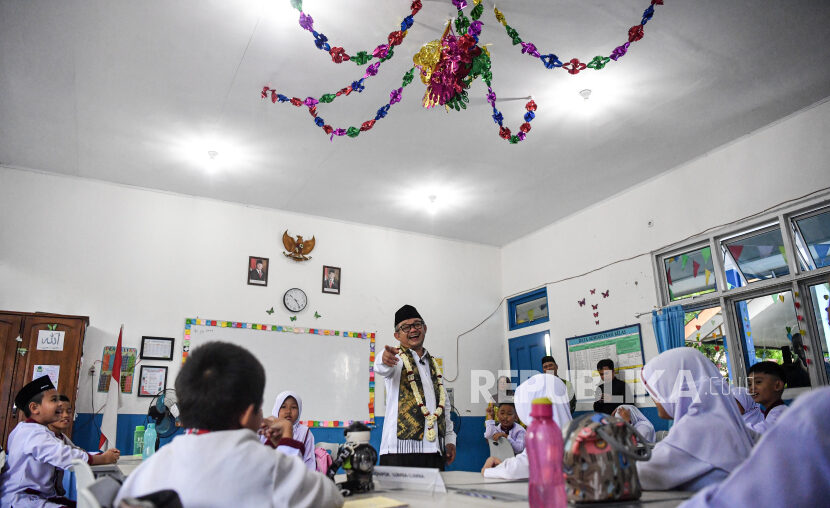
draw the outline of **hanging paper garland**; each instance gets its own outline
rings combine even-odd
[[[411,14],[403,19],[400,26],[400,30],[391,32],[387,37],[388,43],[380,44],[370,53],[366,51],[360,51],[354,55],[348,55],[344,48],[337,46],[331,46],[328,41],[328,37],[321,33],[314,30],[312,17],[302,11],[302,0],[291,0],[292,6],[300,12],[299,24],[305,30],[309,31],[314,37],[316,47],[329,53],[334,63],[341,63],[345,61],[351,61],[358,65],[364,65],[374,58],[378,58],[382,61],[390,59],[393,55],[394,46],[400,45],[414,22],[414,17],[422,8],[421,0],[414,0],[410,7]]]
[[[414,0],[410,5],[411,14],[401,22],[401,30],[389,33],[388,44],[380,44],[371,53],[361,51],[350,57],[342,47],[332,47],[325,35],[314,30],[312,17],[302,11],[302,0],[291,0],[292,6],[300,12],[300,26],[312,34],[319,49],[329,52],[335,64],[350,60],[361,66],[376,58],[380,60],[368,66],[363,77],[334,93],[323,94],[319,99],[308,97],[304,100],[297,97],[290,98],[267,86],[262,88],[261,98],[271,98],[272,103],[289,103],[297,107],[306,106],[315,124],[330,136],[347,136],[355,139],[361,132],[371,130],[375,123],[387,115],[392,105],[401,101],[403,89],[413,81],[416,67],[420,70],[421,81],[427,86],[423,101],[424,107],[429,108],[439,105],[458,111],[465,109],[469,100],[467,91],[474,80],[480,76],[487,87],[487,101],[492,109],[492,118],[499,127],[499,136],[513,144],[524,140],[531,128],[530,122],[536,117],[537,104],[531,99],[525,106],[524,122],[515,134],[505,125],[503,115],[496,106],[496,95],[491,86],[492,76],[490,55],[486,48],[479,46],[479,40],[484,24],[479,20],[483,12],[482,0],[473,0],[474,7],[467,18],[463,11],[468,5],[467,0],[450,0],[458,11],[454,23],[458,36],[452,32],[452,23],[448,23],[441,39],[426,43],[413,58],[414,67],[405,73],[400,87],[391,91],[389,102],[378,109],[374,118],[363,122],[360,127],[335,128],[325,122],[318,114],[317,104],[331,104],[337,97],[350,95],[353,91],[360,93],[365,89],[364,81],[378,74],[380,64],[392,58],[394,46],[400,45],[414,22],[414,17],[422,8],[421,0]],[[609,57],[597,56],[587,65],[575,58],[563,64],[554,53],[542,55],[533,43],[523,42],[517,31],[508,25],[502,13],[494,7],[495,19],[504,26],[514,45],[521,44],[523,53],[540,59],[547,69],[564,68],[571,74],[576,74],[587,68],[601,70],[612,60],[616,61],[625,55],[631,43],[642,39],[644,26],[654,15],[654,5],[663,5],[663,0],[651,0],[651,4],[644,12],[640,24],[630,28],[627,42],[616,48]],[[707,284],[710,273],[706,270]]]
[[[562,68],[574,75],[587,68],[601,70],[612,60],[617,61],[626,54],[631,44],[642,39],[644,35],[644,25],[653,18],[655,5],[663,5],[663,0],[650,0],[650,5],[643,13],[640,24],[633,26],[629,29],[627,42],[615,48],[609,56],[596,56],[588,63],[581,62],[577,57],[563,63],[554,53],[541,54],[533,43],[523,41],[518,32],[508,24],[503,14],[494,6],[494,14],[496,18],[505,28],[507,35],[511,38],[513,45],[521,45],[521,53],[540,59],[544,66],[548,69]]]

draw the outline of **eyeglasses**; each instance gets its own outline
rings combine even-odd
[[[398,330],[403,332],[408,333],[412,329],[418,331],[423,329],[426,324],[423,322],[413,322],[415,323],[399,325]]]

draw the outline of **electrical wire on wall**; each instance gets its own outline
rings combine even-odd
[[[449,382],[455,382],[459,375],[460,360],[459,355],[459,348],[460,338],[478,329],[499,311],[504,303],[511,297],[523,294],[534,290],[586,276],[612,266],[646,256],[651,256],[653,253],[684,242],[717,229],[739,223],[762,215],[789,204],[802,200],[830,191],[830,187],[825,187],[801,196],[783,201],[759,211],[735,220],[713,226],[674,242],[667,244],[655,249],[617,260],[579,274],[548,282],[502,297],[497,306],[486,318],[471,328],[456,336],[456,375],[452,378],[445,376],[445,380]],[[635,314],[637,318],[652,311]]]

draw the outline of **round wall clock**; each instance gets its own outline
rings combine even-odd
[[[304,291],[298,288],[291,288],[284,295],[283,301],[284,305],[289,311],[297,313],[303,310],[307,304],[307,297]]]

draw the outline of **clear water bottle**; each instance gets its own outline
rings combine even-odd
[[[531,508],[566,508],[568,504],[562,469],[563,453],[563,440],[561,430],[552,418],[552,404],[548,398],[540,398],[532,401],[531,417],[532,421],[527,430],[526,439],[526,448],[529,461],[529,504]]]
[[[143,452],[143,448],[145,428],[143,425],[135,427],[134,435],[133,450],[133,455],[142,454]]]
[[[155,423],[149,423],[146,430],[144,432],[143,439],[142,458],[146,459],[152,455],[155,451],[155,447],[157,436],[155,428]],[[561,442],[560,444],[560,450],[561,448]]]

